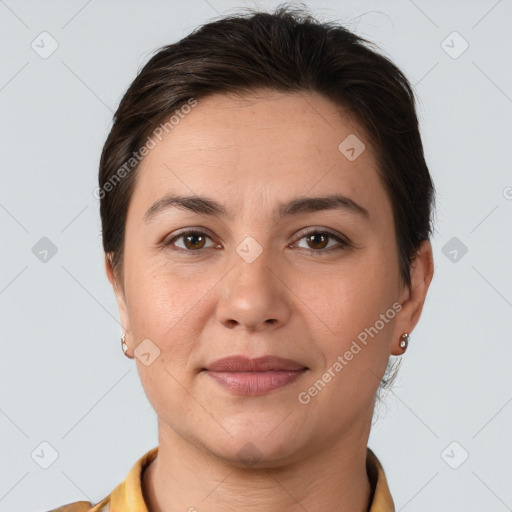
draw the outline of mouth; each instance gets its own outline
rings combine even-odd
[[[257,396],[265,394],[292,383],[310,369],[298,362],[273,356],[269,356],[253,359],[242,356],[234,356],[217,360],[201,370],[228,391],[234,394],[244,396]]]

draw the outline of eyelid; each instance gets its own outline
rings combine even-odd
[[[213,237],[210,233],[208,229],[202,227],[190,228],[184,228],[176,233],[174,233],[170,236],[163,239],[160,245],[164,247],[170,246],[174,246],[174,242],[179,239],[183,238],[184,236],[192,234],[197,235],[202,235],[207,237],[215,244]],[[184,249],[180,247],[174,247],[174,250],[181,252],[187,252],[192,254],[197,253],[204,251],[204,248],[200,249]],[[208,247],[209,249],[213,247]]]
[[[329,228],[318,226],[311,227],[305,228],[301,230],[295,235],[298,240],[310,234],[317,233],[323,233],[328,234],[335,238],[338,238],[344,242],[349,243],[349,239],[342,234],[335,231]]]
[[[309,251],[309,252],[317,254],[328,253],[334,250],[354,247],[351,241],[344,235],[333,230],[329,228],[317,226],[312,226],[299,231],[296,235],[296,241],[291,245],[294,245],[307,236],[311,234],[327,234],[338,242],[338,246],[328,248],[328,249],[315,250],[313,249],[305,249]]]

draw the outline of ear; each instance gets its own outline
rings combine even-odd
[[[419,320],[430,284],[432,280],[434,269],[432,248],[429,240],[422,241],[415,258],[411,265],[411,287],[405,286],[401,294],[400,301],[402,308],[397,316],[397,320],[395,324],[392,355],[400,355],[404,352],[399,348],[399,339],[402,333],[411,333]]]
[[[127,335],[131,333],[131,329],[126,301],[126,298],[123,285],[119,282],[118,278],[115,274],[112,263],[112,257],[111,253],[105,254],[105,269],[107,277],[113,288],[117,300],[120,318],[120,322],[123,330]],[[128,335],[126,342],[129,345]]]

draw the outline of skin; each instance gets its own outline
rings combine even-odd
[[[432,248],[428,241],[423,242],[411,270],[412,288],[405,287],[400,278],[391,204],[379,179],[372,145],[358,123],[330,101],[317,94],[258,91],[243,98],[217,94],[201,100],[142,161],[127,217],[122,282],[116,278],[107,258],[105,269],[114,288],[130,354],[148,337],[161,353],[148,367],[135,357],[143,388],[158,417],[159,454],[143,474],[143,492],[150,512],[201,511],[264,510],[363,512],[369,508],[371,488],[364,463],[376,393],[390,355],[400,355],[399,338],[403,332],[411,333],[418,321],[433,274]],[[260,397],[232,395],[200,369],[218,358],[237,354],[255,357],[270,354],[295,360],[310,369],[294,382]],[[298,401],[298,394],[308,390],[366,328],[370,327],[397,301],[402,308],[306,406]],[[340,209],[306,212],[276,221],[274,213],[281,203],[297,198],[334,194],[343,194],[368,209],[369,217]],[[229,213],[223,218],[169,207],[145,223],[144,214],[155,202],[168,193],[207,196],[222,204]],[[365,143],[366,149],[355,161],[349,161],[337,147],[351,133]],[[262,254],[249,264],[235,250],[250,235],[262,247]],[[343,247],[334,237],[312,238],[298,232],[307,228],[322,233],[327,229],[347,238],[353,246]],[[237,454],[249,441],[260,461],[250,468]],[[168,246],[162,246],[185,228],[201,229],[207,238],[176,238]]]

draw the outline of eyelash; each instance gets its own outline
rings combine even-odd
[[[329,237],[336,240],[340,245],[337,247],[317,250],[313,249],[305,249],[315,255],[324,255],[339,250],[341,250],[353,247],[353,244],[347,239],[338,235],[331,231],[325,228],[323,229],[311,229],[311,230],[299,233],[299,237],[294,244],[295,244],[308,236],[315,234],[327,235]],[[189,230],[178,234],[162,244],[166,247],[172,246],[175,241],[183,238],[189,235],[196,235],[205,236],[211,239],[211,238],[206,232],[198,230]],[[205,248],[193,250],[180,248],[179,247],[171,250],[176,250],[194,255],[199,253],[205,250]]]

